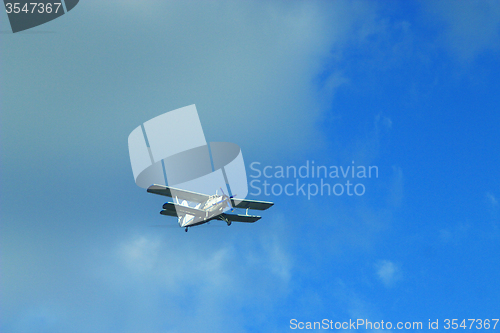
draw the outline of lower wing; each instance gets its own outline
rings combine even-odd
[[[230,214],[222,213],[216,218],[222,221],[224,217],[225,218],[230,221],[233,222],[242,222],[251,223],[255,222],[261,218],[260,216],[245,215],[235,214]]]

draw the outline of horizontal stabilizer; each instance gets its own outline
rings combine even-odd
[[[175,197],[189,201],[201,203],[209,199],[209,195],[189,191],[171,187],[167,186],[154,184],[150,186],[147,190],[147,192],[165,196],[170,197]]]
[[[230,221],[233,222],[242,222],[251,223],[255,222],[261,218],[260,216],[245,215],[235,214],[226,214],[225,213],[221,214],[222,217],[219,216],[218,219],[223,220],[222,218],[223,217]]]
[[[187,214],[195,216],[203,216],[207,213],[204,211],[196,208],[180,205],[179,205],[169,202],[168,202],[163,205],[163,209],[172,212],[176,212],[176,215],[185,215]]]
[[[178,217],[177,213],[174,209],[174,211],[168,210],[164,210],[160,211],[160,214],[167,216],[171,216]]]
[[[234,198],[235,199],[231,199],[232,206],[235,208],[250,209],[261,210],[265,210],[269,208],[275,204],[271,202],[262,201],[250,200],[246,200]]]

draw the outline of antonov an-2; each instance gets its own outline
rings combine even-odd
[[[187,233],[188,228],[206,223],[212,220],[220,220],[226,222],[229,227],[232,222],[244,222],[251,223],[255,222],[262,217],[248,214],[248,209],[265,210],[271,207],[274,203],[270,202],[238,199],[228,196],[221,190],[222,194],[208,195],[184,190],[162,185],[150,185],[147,192],[170,197],[177,202],[167,202],[163,205],[163,209],[160,214],[168,216],[178,217],[179,226],[184,228]],[[233,208],[239,208],[246,209],[246,214],[229,214],[224,212],[230,209],[232,213]],[[193,203],[194,207],[189,206],[188,202]]]

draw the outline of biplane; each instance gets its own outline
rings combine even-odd
[[[165,196],[172,198],[174,202],[166,202],[163,206],[163,210],[159,213],[166,216],[178,217],[179,226],[187,232],[188,228],[206,223],[213,220],[220,220],[226,222],[229,227],[232,222],[242,222],[251,223],[255,222],[262,217],[248,214],[248,209],[261,210],[266,210],[275,204],[271,202],[262,201],[239,199],[226,195],[221,188],[221,194],[209,195],[161,185],[153,184],[147,190],[147,192]],[[235,208],[246,209],[246,214],[231,214]]]

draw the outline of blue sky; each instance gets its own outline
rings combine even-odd
[[[500,5],[495,1],[340,2],[177,2],[122,0],[81,2],[69,14],[25,32],[11,34],[6,14],[0,21],[0,80],[1,312],[1,332],[280,332],[290,330],[290,320],[309,321],[362,319],[397,322],[439,320],[441,332],[444,319],[499,318],[500,245],[499,106]],[[378,165],[379,177],[366,180],[364,196],[255,196],[251,198],[276,202],[257,224],[192,228],[187,234],[181,228],[151,228],[157,224],[174,225],[176,221],[158,214],[164,199],[147,193],[134,183],[127,147],[128,134],[140,124],[160,114],[196,103],[207,141],[230,141],[240,145],[249,175],[252,161],[271,166],[304,165],[308,160],[326,166]],[[286,185],[291,179],[271,179],[272,183]]]

